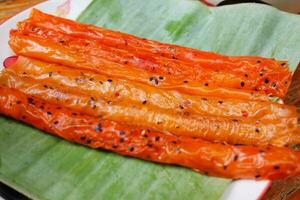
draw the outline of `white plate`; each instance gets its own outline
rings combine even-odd
[[[271,181],[265,180],[267,181],[242,180],[233,181],[226,190],[221,199],[224,200],[253,200],[260,199],[268,189],[271,185]],[[71,19],[76,19],[79,15],[89,4],[92,0],[84,0],[86,1],[78,0],[63,0],[65,1],[57,0],[54,0],[39,4],[34,7],[48,13],[57,15]],[[27,18],[31,10],[31,8],[18,14],[1,25],[0,26],[0,41],[1,47],[0,58],[0,62],[3,63],[4,59],[12,55],[12,53],[8,45],[9,35],[9,30],[15,27],[17,22],[26,18]],[[1,71],[2,66],[1,64],[0,69]]]

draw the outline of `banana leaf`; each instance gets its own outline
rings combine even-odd
[[[65,141],[28,126],[5,117],[0,117],[0,180],[35,199],[192,199],[200,199],[210,200],[219,199],[231,180],[205,176],[188,169],[174,166],[161,165],[136,159],[120,156],[113,153],[91,149]],[[94,0],[90,5],[79,17],[78,21],[97,25],[165,42],[183,45],[230,55],[257,55],[286,60],[290,61],[290,67],[293,71],[299,61],[300,49],[300,20],[298,16],[285,13],[264,5],[245,4],[215,8],[210,8],[197,1],[181,0]]]

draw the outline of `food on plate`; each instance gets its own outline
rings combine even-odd
[[[27,77],[41,81],[65,86],[74,91],[81,91],[89,96],[97,97],[120,102],[126,101],[138,105],[142,104],[149,106],[149,105],[163,109],[174,109],[187,115],[194,113],[214,116],[231,117],[244,117],[248,119],[264,119],[297,118],[297,113],[295,107],[271,102],[249,101],[233,98],[217,98],[214,96],[199,96],[183,94],[173,90],[165,90],[128,80],[106,75],[98,74],[85,70],[74,69],[61,65],[49,63],[26,57],[19,56],[15,63],[10,66],[7,70],[12,72],[21,77]]]
[[[275,61],[270,59],[255,57],[230,57],[183,47],[161,43],[136,37],[126,34],[108,30],[89,25],[82,25],[72,21],[49,15],[34,10],[28,20],[18,23],[18,29],[11,32],[10,46],[17,54],[35,57],[47,61],[61,63],[78,68],[90,69],[102,73],[119,75],[125,78],[132,78],[142,82],[159,86],[170,86],[176,89],[176,85],[186,85],[190,87],[194,85],[205,87],[219,87],[237,89],[259,91],[267,95],[275,96],[283,98],[291,81],[291,74],[286,66],[286,62]],[[145,72],[139,76],[133,76],[133,72]],[[143,75],[148,73],[152,73],[151,78]],[[125,67],[128,74],[123,73]],[[164,79],[159,79],[160,75]]]
[[[90,147],[109,150],[124,155],[130,156],[162,163],[174,164],[188,167],[205,174],[236,179],[240,178],[271,179],[279,179],[299,175],[300,171],[300,152],[296,152],[284,147],[266,147],[234,146],[207,142],[197,138],[183,137],[179,137],[169,134],[135,127],[124,124],[86,115],[76,114],[71,110],[55,105],[49,103],[24,94],[17,90],[0,87],[1,96],[0,97],[0,113],[22,121],[45,131],[53,134],[65,139],[79,143]]]
[[[103,118],[155,130],[167,131],[177,135],[182,135],[194,137],[199,137],[210,141],[219,142],[226,142],[232,144],[272,145],[277,146],[281,146],[299,143],[300,138],[297,132],[297,115],[295,107],[271,103],[262,102],[263,105],[256,105],[263,111],[258,121],[255,116],[251,118],[242,115],[245,111],[241,110],[241,116],[227,117],[217,115],[213,116],[208,114],[194,112],[184,111],[179,107],[178,111],[171,109],[160,108],[147,102],[147,100],[139,101],[130,101],[132,94],[125,94],[123,101],[112,95],[107,97],[107,90],[112,83],[116,82],[113,78],[103,82],[105,85],[106,91],[100,96],[100,90],[87,93],[85,88],[81,88],[82,80],[77,88],[65,86],[66,80],[69,74],[65,74],[65,79],[61,78],[56,78],[61,81],[52,81],[56,75],[54,70],[39,76],[47,79],[38,80],[28,77],[29,71],[24,70],[18,71],[21,76],[16,74],[14,65],[2,72],[0,79],[0,85],[6,87],[18,89],[28,95],[32,95],[39,98],[57,105],[68,107],[77,112],[94,116],[100,116]],[[277,116],[284,115],[278,118],[272,113],[272,109],[277,109]],[[249,115],[254,115],[261,111],[258,109],[252,111]],[[247,109],[246,102],[241,103],[241,108]],[[29,65],[28,68],[36,68],[36,66]],[[212,109],[216,109],[214,105],[206,110]],[[63,73],[64,69],[62,67],[59,73]],[[135,90],[134,85],[129,88]],[[96,81],[95,76],[93,81],[87,80],[90,82]],[[172,104],[173,97],[169,100]],[[236,106],[234,101],[231,106]],[[144,94],[148,91],[144,88]],[[159,95],[154,92],[155,97]],[[79,71],[82,73],[87,73],[84,71]],[[165,96],[171,96],[166,93]],[[76,75],[75,79],[79,80]],[[219,107],[223,105],[215,105]],[[182,101],[187,101],[187,98]],[[230,109],[227,113],[230,114]],[[202,102],[204,100],[198,99]]]
[[[120,154],[157,162],[184,166],[209,175],[235,179],[241,178],[262,179],[282,179],[300,174],[300,153],[287,147],[300,143],[300,129],[297,123],[297,112],[294,106],[279,103],[277,99],[284,98],[291,81],[292,75],[286,62],[265,58],[250,56],[226,56],[175,45],[166,44],[90,25],[86,25],[46,14],[34,9],[28,19],[18,23],[17,29],[11,30],[9,44],[17,56],[8,58],[4,63],[6,68],[0,73],[0,113],[29,124],[59,137],[91,147],[113,151]]]
[[[164,76],[153,73],[151,73],[141,69],[133,68],[128,69],[128,66],[108,61],[97,57],[89,58],[92,63],[88,63],[84,60],[77,60],[84,55],[77,52],[78,58],[73,58],[68,55],[68,51],[62,50],[61,52],[61,46],[57,45],[55,46],[46,44],[44,40],[39,39],[32,37],[21,35],[15,31],[11,31],[10,38],[10,44],[12,48],[17,54],[31,57],[48,62],[52,62],[69,66],[74,66],[79,69],[91,70],[97,73],[109,75],[113,74],[116,77],[134,81],[165,89],[171,89],[190,94],[199,95],[214,95],[220,97],[237,97],[241,99],[251,99],[268,101],[268,96],[259,92],[254,90],[252,91],[220,87],[213,87],[206,84],[203,85],[196,82],[191,82],[183,80],[174,79],[172,75],[165,74]],[[70,60],[62,57],[68,57]]]

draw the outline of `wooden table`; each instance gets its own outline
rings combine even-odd
[[[300,177],[298,178],[293,178],[282,181],[278,181],[274,182],[273,183],[271,187],[267,193],[263,198],[263,200],[283,200],[281,199],[295,200],[300,199]],[[10,17],[23,10],[31,6],[39,3],[45,1],[43,0],[7,0],[5,1],[0,1],[0,24]]]

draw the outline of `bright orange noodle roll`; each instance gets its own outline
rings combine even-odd
[[[138,83],[131,81],[100,74],[96,74],[90,71],[74,69],[60,65],[45,62],[33,59],[27,57],[19,56],[16,62],[5,70],[10,71],[22,77],[27,77],[46,82],[51,85],[52,84],[60,85],[70,88],[67,90],[75,92],[80,91],[89,97],[102,98],[116,102],[125,102],[129,104],[145,105],[157,108],[175,110],[179,113],[186,115],[195,114],[205,114],[203,115],[237,118],[241,117],[249,119],[271,119],[292,118],[297,119],[296,107],[266,101],[262,102],[228,98],[219,98],[212,96],[199,96],[183,94],[172,90],[165,90]]]
[[[17,90],[0,87],[0,113],[18,120],[22,121],[35,127],[62,138],[94,148],[104,149],[115,152],[119,154],[143,159],[161,163],[174,164],[194,169],[205,174],[234,179],[280,179],[300,175],[300,153],[287,148],[277,147],[263,147],[235,146],[225,145],[207,142],[200,139],[195,139],[187,137],[179,137],[155,131],[138,128],[124,124],[85,115],[74,115],[73,111],[57,105],[49,104],[49,103],[24,94]]]
[[[128,68],[137,68],[161,75],[172,75],[173,79],[189,82],[194,82],[199,85],[206,86],[231,88],[262,91],[269,95],[284,97],[291,80],[291,74],[286,66],[286,63],[264,58],[256,57],[234,57],[220,55],[201,51],[189,48],[166,44],[140,38],[130,35],[88,25],[79,24],[75,22],[45,14],[35,9],[28,20],[19,24],[19,38],[23,35],[27,35],[45,40],[44,48],[57,43],[61,48],[57,49],[66,49],[71,59],[75,58],[74,54],[79,52],[85,55],[86,64],[97,64],[91,59],[104,59],[121,64],[126,64]],[[37,47],[28,49],[28,54],[32,51],[46,51]],[[59,56],[52,56],[53,59],[60,62]],[[10,42],[13,49],[14,49],[14,43]],[[76,66],[76,64],[71,62],[72,66]],[[98,64],[93,67],[98,67]],[[165,82],[169,81],[166,78]],[[22,52],[26,54],[26,51]]]
[[[86,114],[111,120],[122,122],[140,127],[162,131],[170,132],[176,135],[181,135],[199,137],[210,141],[221,142],[227,142],[233,144],[245,144],[266,145],[270,144],[276,146],[280,146],[299,143],[299,135],[296,131],[297,127],[297,118],[293,116],[295,112],[293,107],[282,107],[281,113],[288,117],[268,119],[268,117],[256,120],[250,119],[246,117],[231,117],[213,116],[205,114],[189,113],[188,115],[184,112],[178,112],[172,109],[164,109],[148,104],[144,104],[140,102],[133,102],[129,99],[125,98],[121,101],[116,98],[107,99],[97,95],[89,96],[80,89],[74,89],[67,87],[60,83],[51,82],[53,73],[47,74],[51,79],[41,80],[18,76],[12,70],[5,70],[0,77],[0,85],[7,87],[18,89],[28,95],[31,95],[51,103],[67,107],[79,113]],[[115,80],[107,80],[105,84],[109,84]]]
[[[116,63],[94,56],[90,57],[88,63],[85,59],[85,53],[76,52],[76,59],[74,54],[69,56],[69,50],[58,45],[54,44],[49,46],[49,43],[43,39],[27,36],[19,33],[15,31],[11,31],[10,40],[10,44],[13,50],[19,55],[23,55],[49,62],[52,62],[81,69],[93,71],[97,73],[117,77],[142,83],[164,89],[170,89],[189,94],[207,96],[215,96],[223,98],[234,97],[242,99],[253,99],[257,100],[268,101],[268,97],[260,92],[252,91],[248,91],[237,89],[206,86],[200,85],[196,82],[191,82],[184,80],[174,79],[173,75],[160,75],[148,72],[142,69],[134,68],[128,68],[128,66]]]

